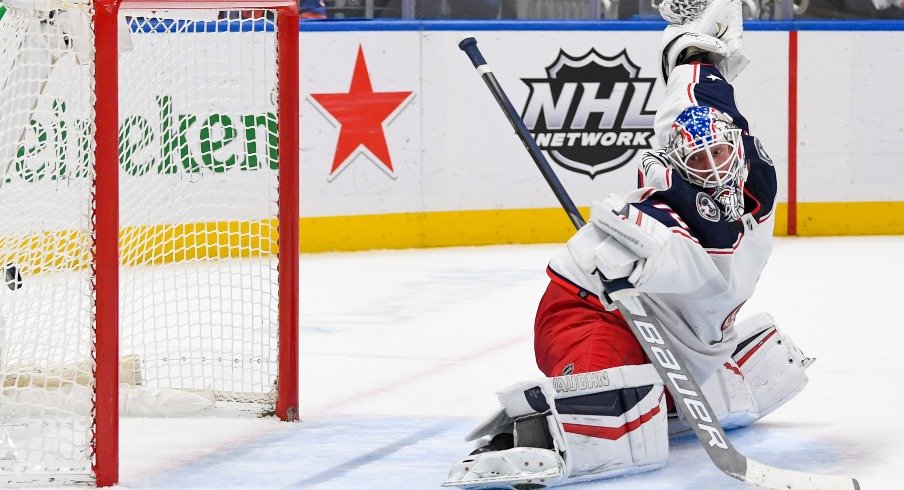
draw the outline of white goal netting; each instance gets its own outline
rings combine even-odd
[[[0,257],[8,287],[0,286],[0,484],[27,483],[36,475],[52,475],[59,484],[91,480],[94,439],[95,279],[93,266],[95,207],[94,127],[105,115],[94,111],[96,98],[119,98],[120,326],[120,411],[141,415],[177,415],[225,407],[258,413],[272,411],[276,399],[279,284],[278,280],[277,49],[273,12],[208,12],[120,11],[119,93],[94,93],[96,65],[90,3],[55,3],[53,11],[10,7],[0,18]]]

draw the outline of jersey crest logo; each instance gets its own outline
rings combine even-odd
[[[611,58],[592,50],[576,58],[560,50],[558,56],[546,69],[547,78],[521,78],[530,90],[521,115],[540,149],[546,150],[552,161],[569,170],[587,175],[592,179],[599,174],[613,171],[627,164],[641,150],[651,148],[655,111],[646,110],[656,78],[640,77],[640,66],[632,62],[625,49]]]
[[[714,222],[718,222],[721,218],[721,212],[715,201],[707,194],[703,192],[699,192],[696,197],[696,205],[700,216],[709,221]]]

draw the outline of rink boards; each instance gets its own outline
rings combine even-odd
[[[557,241],[570,235],[570,225],[486,88],[456,44],[464,37],[474,36],[498,79],[546,152],[566,189],[584,212],[592,200],[635,187],[637,157],[644,144],[620,166],[594,160],[594,149],[617,160],[629,152],[618,153],[619,137],[605,149],[606,134],[651,131],[652,114],[664,94],[658,51],[661,22],[419,23],[305,24],[302,33],[302,108],[302,225],[308,232],[308,247],[329,249],[330,230],[350,226],[349,235],[365,230],[362,237],[342,235],[342,243],[362,248]],[[895,170],[904,159],[904,135],[898,121],[904,102],[896,94],[904,73],[901,63],[904,24],[867,22],[802,22],[750,24],[744,42],[752,64],[735,82],[737,103],[777,168],[779,186],[776,234],[821,235],[904,234],[904,173]],[[340,130],[311,94],[348,91],[358,49],[363,50],[374,91],[412,91],[411,100],[383,124],[393,171],[367,150],[351,156],[339,172],[330,175]],[[581,127],[575,121],[580,104],[580,88],[569,103],[567,90],[554,74],[578,84],[598,82],[630,85],[619,104],[613,92],[595,107],[619,108],[614,122],[598,116]],[[636,72],[626,78],[611,66],[618,64]],[[563,128],[551,132],[557,117]],[[604,133],[594,148],[592,137]]]
[[[521,112],[572,198],[585,213],[591,202],[611,192],[626,192],[636,185],[636,163],[642,150],[659,145],[652,131],[652,116],[666,89],[660,72],[658,47],[661,22],[350,22],[303,23],[301,31],[300,215],[303,252],[562,241],[571,233],[570,224],[481,80],[457,45],[463,37],[474,36],[515,107]],[[777,169],[779,183],[776,234],[819,235],[904,234],[904,131],[898,119],[904,108],[900,93],[904,23],[750,23],[744,42],[752,64],[735,83],[739,106]],[[158,135],[170,130],[165,113],[196,124],[181,128],[189,149],[169,159],[181,165],[181,172],[244,173],[254,186],[274,164],[265,137],[272,132],[273,107],[263,102],[233,114],[180,99],[177,92],[154,94],[145,114],[122,114],[121,131],[128,133],[141,118],[145,153],[167,159]],[[59,147],[82,148],[79,121],[72,120],[67,137],[51,134],[59,121],[37,121],[46,138],[32,137],[21,151],[41,162],[60,154]],[[123,160],[122,176],[140,186],[175,176]],[[215,226],[240,227],[266,219],[219,202],[227,220]],[[246,81],[256,74],[237,59],[232,69],[217,74],[225,84]],[[56,185],[24,165],[15,165],[13,178],[33,181],[34,185]],[[203,131],[222,137],[214,153],[205,151],[196,140]],[[188,213],[178,223],[162,222],[154,226],[204,222]],[[70,168],[83,162],[79,151],[68,151]],[[260,35],[253,31],[216,34],[225,37]],[[198,33],[179,34],[187,46]],[[244,152],[256,140],[256,154]],[[139,46],[143,32],[132,34]]]

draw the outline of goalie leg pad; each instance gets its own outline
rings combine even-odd
[[[805,356],[787,335],[778,330],[773,318],[765,313],[761,313],[734,325],[740,341],[732,359],[724,364],[701,388],[719,421],[725,429],[747,426],[786,403],[804,389],[808,380],[805,370],[814,360]],[[690,428],[681,421],[670,428],[670,433],[676,433]]]
[[[716,371],[715,375],[709,378],[701,387],[702,392],[710,404],[717,419],[725,430],[749,425],[760,418],[759,408],[749,386],[735,362],[728,361]]]
[[[483,452],[470,456],[453,466],[445,486],[458,486],[466,488],[504,488],[530,484],[552,485],[637,473],[660,468],[666,463],[668,448],[665,399],[662,381],[651,364],[635,366],[625,366],[587,373],[535,380],[516,384],[498,394],[506,419],[512,421],[515,447],[507,450]],[[506,426],[497,413],[496,423],[482,423],[484,430]],[[507,468],[518,468],[507,475]]]
[[[759,417],[764,416],[786,403],[804,389],[808,381],[805,369],[816,360],[806,356],[793,342],[790,337],[779,330],[773,318],[765,313],[760,313],[736,325],[739,340],[743,339],[732,356],[750,388],[759,410]]]

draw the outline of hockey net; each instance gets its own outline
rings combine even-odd
[[[103,486],[117,482],[117,414],[167,416],[210,412],[275,414],[286,420],[296,419],[297,216],[297,100],[297,12],[291,2],[123,2],[116,16],[117,2],[7,0],[0,19],[0,259],[7,287],[0,286],[0,485],[93,482]],[[110,66],[119,67],[110,84]]]

